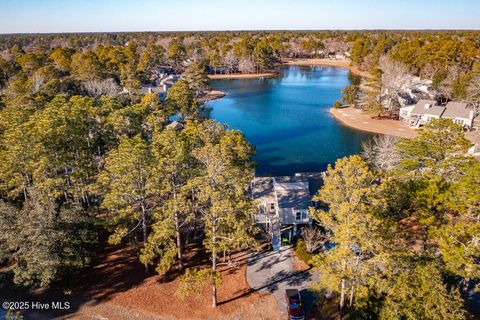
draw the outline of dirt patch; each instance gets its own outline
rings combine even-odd
[[[465,133],[465,137],[469,140],[474,144],[480,144],[480,132],[476,131],[471,131],[473,132],[469,132]]]
[[[414,215],[400,220],[401,237],[403,246],[407,246],[409,248],[415,253],[419,254],[424,250],[426,242],[427,236],[427,231],[425,227],[420,224],[417,217]]]

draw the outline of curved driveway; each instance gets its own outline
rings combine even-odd
[[[307,271],[299,272],[294,269],[293,262],[292,252],[290,248],[284,247],[277,251],[269,251],[254,253],[250,255],[247,268],[247,280],[252,289],[268,292],[274,295],[277,301],[281,314],[287,315],[287,308],[285,298],[285,290],[291,288],[295,288],[300,291],[305,310],[308,315],[308,310],[312,307],[314,299],[313,293],[308,290],[309,282],[318,279],[318,274],[312,274]]]

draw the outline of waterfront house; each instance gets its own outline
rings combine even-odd
[[[399,119],[404,121],[409,124],[409,126],[417,128],[425,124],[434,119],[445,118],[450,119],[455,123],[461,125],[464,129],[469,130],[473,128],[474,124],[474,111],[468,107],[466,103],[455,101],[448,102],[445,106],[439,104],[434,100],[419,100],[415,105],[411,105],[400,108],[399,115]]]
[[[326,54],[326,58],[331,59],[335,59],[336,57],[336,52],[329,52]]]
[[[150,93],[154,93],[158,95],[160,101],[165,101],[168,91],[173,85],[181,77],[178,75],[163,73],[157,73],[152,76],[149,83],[143,85],[140,89],[140,93],[143,94]]]
[[[440,105],[434,100],[419,100],[415,106],[411,109],[410,114],[409,125],[413,127],[418,127],[423,125],[429,122],[434,119],[440,119],[445,110],[445,107]]]
[[[467,107],[467,103],[461,102],[452,101],[447,103],[445,112],[443,113],[442,118],[447,118],[452,119],[453,122],[460,125],[465,129],[469,130],[473,127],[474,113],[473,109]]]
[[[416,105],[408,105],[404,107],[402,107],[400,108],[399,113],[399,120],[409,123],[410,119],[411,112],[415,106]]]
[[[181,123],[177,121],[173,121],[166,125],[166,129],[171,129],[176,131],[180,131],[184,129],[184,125]]]
[[[140,92],[143,96],[144,95],[148,93],[154,93],[158,95],[160,101],[164,101],[166,97],[168,89],[169,88],[165,85],[160,86],[150,85],[143,85],[140,89],[139,93]]]
[[[271,235],[274,250],[279,247],[280,235],[282,230],[289,228],[296,237],[300,226],[312,225],[312,219],[309,213],[309,207],[313,206],[312,197],[318,189],[323,179],[322,173],[299,173],[292,176],[264,177],[255,177],[251,184],[251,197],[258,203],[258,210],[253,218],[256,223],[264,226]]]
[[[400,108],[399,116],[400,120],[407,122],[409,126],[417,128],[425,124],[434,119],[439,119],[445,111],[445,107],[440,105],[434,100],[425,100],[423,99],[418,101],[415,105],[411,105]]]

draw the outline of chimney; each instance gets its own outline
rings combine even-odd
[[[148,89],[148,93],[152,93],[152,88],[149,87]]]
[[[425,104],[425,109],[430,109],[432,106],[432,104]]]

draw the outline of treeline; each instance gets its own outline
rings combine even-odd
[[[380,77],[379,59],[385,55],[404,64],[412,74],[434,80],[434,86],[448,98],[462,99],[466,97],[469,82],[478,74],[480,67],[480,37],[478,31],[326,31],[320,32],[254,31],[248,32],[114,33],[22,35],[0,35],[0,86],[4,88],[22,80],[33,82],[34,88],[47,87],[53,93],[63,92],[81,94],[92,92],[92,86],[103,88],[103,93],[118,92],[121,87],[133,92],[160,66],[173,66],[180,74],[193,61],[201,61],[211,73],[247,73],[272,70],[285,58],[303,58],[324,57],[328,52],[351,53],[352,63],[362,69]],[[99,84],[108,79],[113,79],[108,83]],[[62,78],[60,83],[54,82]]]
[[[387,136],[379,137],[365,144],[363,154],[338,160],[333,168],[328,169],[324,184],[315,199],[326,205],[327,209],[311,211],[327,231],[328,241],[336,245],[333,249],[315,255],[311,262],[320,269],[321,275],[316,287],[322,294],[333,293],[341,314],[349,319],[467,319],[466,302],[478,280],[480,275],[478,235],[480,231],[480,162],[474,158],[461,155],[469,144],[463,136],[461,127],[445,119],[433,121],[421,129],[418,137],[411,139],[398,139]]]
[[[407,66],[413,74],[432,79],[437,88],[444,88],[451,97],[460,98],[465,97],[468,83],[480,68],[480,42],[479,31],[438,31],[434,32],[380,31],[353,31],[295,32],[281,31],[259,32],[139,33],[25,35],[2,35],[0,45],[0,86],[6,86],[16,79],[32,78],[36,86],[50,84],[51,90],[59,87],[50,81],[62,78],[60,92],[71,92],[86,82],[113,79],[116,84],[131,91],[147,80],[153,71],[161,65],[172,66],[181,73],[192,61],[202,61],[211,73],[254,72],[272,70],[285,58],[312,57],[323,57],[329,52],[350,52],[353,64],[374,74],[381,72],[378,66],[380,57],[387,55]]]
[[[387,56],[396,62],[402,63],[408,73],[433,81],[433,86],[439,93],[439,97],[443,99],[466,100],[469,96],[469,87],[480,74],[480,37],[478,32],[451,32],[380,33],[369,36],[358,34],[351,34],[348,39],[353,41],[351,52],[352,63],[380,78],[385,71],[379,64],[381,56]]]

